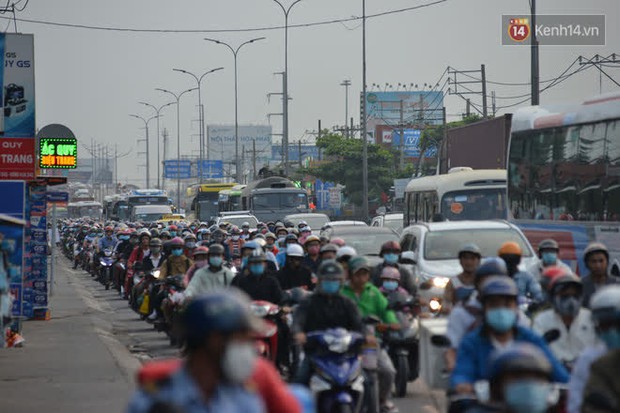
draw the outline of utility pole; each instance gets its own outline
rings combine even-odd
[[[481,71],[482,93],[483,115],[484,118],[487,118],[487,97],[486,78],[485,65],[481,63]]]
[[[530,17],[531,25],[531,92],[531,105],[539,105],[539,57],[538,42],[536,34],[536,0],[530,0],[531,13]]]
[[[302,143],[300,139],[298,142],[298,160],[299,168],[302,168]]]
[[[168,133],[167,128],[164,128],[162,135],[163,141],[163,152],[162,157],[163,155],[162,162],[165,164],[167,157],[168,137]],[[165,178],[166,180],[165,173],[165,167],[163,170],[164,172],[162,176],[162,189],[165,189]]]
[[[253,139],[252,161],[253,165],[253,175],[252,180],[256,179],[256,142],[254,137]]]
[[[471,102],[469,98],[467,98],[466,101],[466,117],[469,117],[471,114]]]
[[[606,57],[596,54],[591,58],[587,58],[583,56],[578,56],[579,65],[582,66],[591,65],[598,69],[599,73],[599,93],[602,93],[602,76],[604,75],[612,82],[617,86],[620,87],[620,83],[603,70],[601,66],[615,67],[617,68],[620,61],[615,53],[614,53]]]
[[[362,162],[363,199],[362,208],[363,219],[367,220],[369,216],[369,210],[368,197],[369,193],[368,188],[368,144],[366,115],[366,94],[367,90],[366,83],[366,0],[362,0],[362,106],[361,110],[362,134],[362,141],[363,147]]]
[[[485,66],[483,63],[480,70],[459,70],[449,67],[448,72],[449,76],[453,75],[454,79],[450,78],[450,84],[454,86],[454,88],[449,88],[449,94],[453,94],[457,95],[467,102],[468,107],[472,106],[482,117],[487,117],[487,94]],[[482,110],[479,110],[477,106],[472,104],[464,95],[482,95]],[[459,90],[459,86],[467,84],[481,84],[481,91],[473,90],[468,87],[463,87],[464,90]],[[468,80],[460,80],[456,77],[459,75],[465,75]],[[470,73],[480,74],[480,79],[474,78]],[[467,111],[468,117],[470,113],[470,108]]]
[[[495,91],[493,91],[491,92],[492,102],[492,116],[495,117],[496,111],[496,98]]]
[[[347,129],[348,119],[349,119],[348,112],[348,104],[349,88],[351,85],[351,81],[349,80],[344,80],[340,85],[345,87],[345,120],[344,124],[345,130],[345,138],[349,138],[349,134]]]
[[[400,101],[400,153],[399,168],[401,171],[404,170],[404,149],[405,145],[404,144],[405,138],[404,131],[405,133],[404,126],[404,101],[402,98]]]
[[[318,123],[318,129],[317,140],[321,138],[322,131],[321,130],[321,121],[319,118]],[[318,151],[318,160],[320,161],[322,160],[321,153],[321,149],[319,146]]]

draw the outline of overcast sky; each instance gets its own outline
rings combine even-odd
[[[35,34],[37,128],[52,123],[62,123],[70,127],[81,142],[90,143],[91,138],[111,145],[118,144],[119,152],[133,151],[120,161],[119,178],[132,181],[145,176],[136,152],[145,150],[135,141],[144,134],[141,122],[128,116],[130,112],[149,117],[153,112],[137,103],[142,100],[158,105],[169,102],[168,96],[154,90],[158,87],[179,91],[193,87],[195,83],[189,76],[171,71],[176,67],[199,73],[222,65],[226,69],[212,75],[203,84],[203,99],[208,124],[233,123],[233,56],[226,48],[204,41],[206,36],[237,44],[254,37],[267,36],[267,40],[244,47],[239,55],[239,119],[241,123],[266,124],[268,112],[281,112],[280,98],[266,99],[267,92],[281,92],[281,78],[272,74],[283,69],[284,29],[230,33],[140,33],[91,30],[17,22],[19,32]],[[448,66],[463,70],[476,69],[484,62],[489,80],[507,82],[529,82],[529,48],[501,46],[501,14],[528,14],[528,0],[449,0],[431,7],[369,19],[367,25],[368,85],[392,83],[434,84]],[[358,119],[361,70],[361,27],[359,21],[302,28],[290,28],[289,40],[290,141],[312,138],[305,132],[316,130],[320,118],[324,127],[343,124],[344,115],[344,89],[340,84],[343,79],[351,79],[350,115]],[[18,14],[20,18],[86,25],[146,29],[242,29],[283,25],[282,10],[271,0],[105,0],[30,0],[25,11]],[[556,77],[578,56],[606,55],[620,52],[620,2],[616,0],[546,0],[537,2],[539,14],[605,14],[607,18],[607,45],[599,47],[540,47],[540,71],[542,80]],[[361,0],[304,0],[295,6],[290,15],[290,24],[324,21],[361,15]],[[541,95],[541,102],[574,101],[599,93],[599,75],[595,68],[572,77]],[[197,95],[188,94],[181,101],[181,135],[185,154],[198,148]],[[367,0],[367,13],[371,14],[429,3],[434,0]],[[507,87],[489,85],[489,92],[495,90],[498,97],[523,95],[529,92],[529,86]],[[161,124],[176,138],[176,112],[173,107],[164,109]],[[457,96],[447,96],[447,112],[453,120],[464,111],[464,102]],[[603,78],[603,92],[618,89],[611,81]],[[273,117],[274,131],[280,132],[281,119]],[[498,107],[519,101],[498,99]],[[155,152],[152,148],[152,176],[155,176]],[[610,74],[620,80],[620,70],[609,69]]]

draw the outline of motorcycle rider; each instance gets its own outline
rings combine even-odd
[[[277,240],[275,235],[271,232],[267,232],[265,235],[266,245],[266,249],[272,252],[275,256],[278,254],[279,250],[276,244]]]
[[[224,246],[214,243],[208,251],[207,256],[208,262],[207,266],[201,268],[196,271],[183,294],[186,297],[194,297],[209,291],[230,286],[234,278],[232,271],[224,265]]]
[[[522,257],[522,250],[519,244],[512,241],[508,241],[501,245],[498,251],[498,256],[505,261],[508,271],[508,275],[513,278],[517,286],[519,292],[519,296],[525,298],[529,298],[535,302],[539,303],[544,301],[545,298],[540,284],[534,276],[529,271],[521,271],[518,267]]]
[[[319,256],[321,261],[326,260],[331,260],[336,259],[337,254],[338,250],[338,246],[334,244],[328,243],[324,244],[326,245],[321,246],[320,252],[320,256]]]
[[[301,287],[307,290],[314,290],[314,284],[311,270],[303,264],[304,250],[299,244],[293,244],[288,246],[286,253],[286,261],[284,266],[278,272],[276,276],[282,289],[285,290],[289,290],[297,287]]]
[[[561,267],[567,271],[571,271],[570,267],[561,260],[559,258],[559,244],[553,239],[544,239],[538,245],[538,254],[540,261],[532,265],[528,270],[531,273],[539,279],[540,279],[545,269],[554,266]]]
[[[187,286],[194,276],[198,270],[203,268],[208,265],[208,257],[209,249],[203,246],[194,248],[192,258],[194,263],[188,270],[185,274],[184,280],[184,284]]]
[[[150,240],[149,247],[150,253],[143,259],[142,263],[142,267],[145,272],[148,272],[154,269],[159,268],[164,261],[165,260],[165,256],[162,251],[163,245],[162,241],[158,238],[154,238]]]
[[[189,232],[183,237],[184,243],[184,253],[187,258],[193,258],[193,254],[194,250],[197,246],[197,239],[196,237],[193,233]]]
[[[318,281],[316,292],[303,300],[294,312],[292,329],[296,343],[303,346],[306,342],[306,334],[315,331],[331,329],[340,327],[350,331],[354,331],[363,334],[364,328],[359,310],[354,302],[339,293],[344,280],[344,270],[340,264],[332,260],[327,260],[320,265],[317,273]],[[305,357],[297,371],[294,382],[307,385],[312,372],[309,357]]]
[[[476,269],[479,267],[481,259],[481,251],[479,247],[471,242],[462,246],[458,253],[459,262],[462,268],[462,272],[455,277],[452,277],[445,287],[444,298],[442,305],[442,311],[445,313],[449,313],[454,305],[458,302],[456,292],[459,288],[474,289],[474,282]]]
[[[388,295],[395,292],[409,296],[409,293],[403,288],[399,286],[400,280],[400,273],[396,268],[392,267],[385,267],[381,274],[382,285],[379,289],[384,295]]]
[[[125,284],[125,293],[127,294],[130,290],[131,281],[133,277],[134,271],[134,264],[137,262],[142,262],[146,256],[150,255],[150,245],[149,247],[151,237],[149,231],[145,229],[142,229],[137,232],[138,238],[138,242],[131,252],[127,261],[127,268]]]
[[[247,267],[248,275],[240,274],[236,275],[231,284],[243,291],[250,296],[252,300],[261,300],[276,304],[280,303],[283,297],[282,290],[276,278],[266,274],[266,257],[261,248],[251,250],[251,254],[248,258],[248,263]]]
[[[241,236],[241,232],[239,228],[234,225],[231,230],[231,237],[225,242],[227,245],[229,250],[233,255],[240,254],[245,242],[245,240]]]
[[[164,402],[188,412],[264,412],[264,406],[257,394],[249,390],[246,383],[256,367],[257,359],[252,331],[260,331],[260,323],[250,312],[247,300],[230,291],[218,291],[197,298],[188,305],[183,317],[186,360],[180,368],[138,390],[129,403],[128,413],[149,413],[156,402]]]
[[[307,253],[307,254],[303,261],[303,264],[310,269],[313,273],[317,272],[320,261],[319,252],[320,254],[320,240],[318,236],[314,235],[309,235],[305,240],[303,245]]]
[[[532,329],[543,337],[551,331],[555,330],[559,331],[559,338],[549,343],[549,347],[555,356],[570,371],[575,360],[584,349],[596,343],[596,337],[589,310],[581,307],[582,293],[582,284],[580,279],[574,275],[568,274],[554,279],[549,286],[549,295],[553,308],[538,313],[533,320]]]
[[[282,268],[285,264],[286,256],[286,248],[291,244],[299,244],[298,241],[298,237],[294,234],[290,234],[286,235],[284,248],[280,249],[279,253],[276,255],[276,259],[278,267]]]
[[[381,287],[381,274],[384,267],[390,266],[398,269],[401,275],[400,285],[411,295],[415,295],[417,290],[414,280],[413,274],[405,267],[398,263],[401,250],[400,244],[396,241],[386,241],[381,247],[380,252],[380,256],[384,261],[371,270],[371,279],[374,285],[378,287]]]
[[[458,347],[457,358],[450,380],[450,387],[456,394],[465,395],[474,393],[474,383],[479,380],[486,380],[490,379],[489,357],[494,349],[503,348],[513,343],[526,342],[533,344],[543,351],[552,366],[552,378],[554,382],[567,383],[569,378],[568,374],[560,362],[555,358],[542,338],[528,328],[518,325],[518,309],[517,304],[518,290],[516,284],[511,278],[504,276],[489,276],[480,287],[480,295],[484,316],[483,325],[468,333],[463,339]]]
[[[400,324],[393,311],[389,310],[388,306],[388,302],[384,295],[370,281],[370,267],[366,258],[359,256],[355,256],[349,262],[349,282],[342,287],[341,293],[356,303],[363,318],[372,315],[379,317],[382,323],[388,324],[390,328],[396,330],[400,329]],[[395,379],[396,372],[391,360],[384,348],[379,348],[378,354],[379,399],[382,412],[396,412],[396,408],[390,399],[390,395]]]
[[[602,287],[608,285],[615,284],[619,281],[614,277],[608,274],[609,258],[609,252],[605,244],[594,242],[588,245],[584,252],[584,261],[589,272],[586,276],[582,277],[583,291],[583,303],[584,307],[589,307],[590,300],[594,293],[598,291]]]
[[[243,222],[241,228],[241,238],[244,240],[248,240],[250,237],[250,226],[249,222]]]
[[[224,248],[224,257],[225,261],[229,261],[233,256],[228,246],[225,242],[226,232],[220,229],[217,229],[213,231],[211,236],[212,240],[207,246],[209,248],[215,244],[221,244]]]

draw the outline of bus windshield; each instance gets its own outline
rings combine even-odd
[[[501,188],[491,188],[487,189],[476,189],[452,191],[443,195],[441,202],[441,212],[444,218],[451,221],[470,220],[480,220],[503,219],[506,215],[505,189]]]
[[[254,209],[260,210],[287,209],[294,209],[298,208],[303,209],[308,209],[308,203],[307,196],[305,193],[297,192],[292,193],[280,192],[275,192],[273,193],[268,193],[254,194],[252,198]]]

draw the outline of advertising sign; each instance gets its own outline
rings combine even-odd
[[[202,178],[224,178],[224,169],[222,160],[202,160]],[[199,171],[196,172],[199,174]]]
[[[39,140],[40,168],[59,169],[73,169],[77,168],[77,140],[74,138],[55,138],[41,137]]]
[[[47,201],[46,184],[33,182],[28,185],[26,211],[26,216],[28,223],[28,227],[26,231],[26,245],[24,254],[23,301],[23,316],[32,317],[34,310],[47,307],[48,303],[47,270]]]
[[[319,158],[319,148],[314,145],[302,145],[290,144],[288,150],[288,157],[289,161],[294,162],[298,162],[300,159],[300,151],[301,153],[301,161],[310,158],[315,160]],[[282,145],[276,145],[271,145],[271,160],[274,162],[282,162]]]
[[[420,153],[420,143],[421,131],[413,129],[404,129],[404,155],[407,157],[419,157]],[[398,151],[400,150],[401,140],[400,135],[401,131],[396,129],[392,131],[392,148]],[[436,149],[427,149],[424,156],[427,157],[431,157],[435,155]]]
[[[24,230],[22,226],[4,224],[0,226],[0,259],[5,260],[6,266],[4,274],[0,274],[0,278],[5,275],[8,282],[10,291],[14,298],[13,306],[11,310],[13,316],[18,316],[22,315],[22,289]],[[25,213],[25,194],[26,190],[24,182],[14,181],[5,181],[0,183],[0,193],[11,195],[0,197],[0,213],[5,214],[13,218],[24,219]]]
[[[340,188],[334,187],[333,187],[329,189],[329,204],[330,208],[341,208],[341,192]]]
[[[23,180],[30,180],[35,179],[35,142],[34,138],[6,138],[0,138],[0,179]]]
[[[246,160],[252,160],[255,155],[257,164],[260,166],[269,162],[272,156],[272,127],[269,125],[239,125],[238,130],[239,142],[238,155]],[[221,160],[225,163],[235,163],[235,129],[234,125],[208,125],[207,129],[208,139],[208,147],[209,159],[216,159]]]
[[[164,177],[167,179],[187,179],[191,178],[192,173],[191,162],[190,160],[165,160],[164,163]]]
[[[69,198],[69,194],[67,192],[55,191],[50,191],[46,193],[47,197],[47,202],[50,203],[64,203],[68,202]]]
[[[24,203],[25,197],[25,185],[23,181],[2,181],[0,184],[0,193],[5,194],[11,194],[11,196],[4,196],[0,197],[0,213],[8,215],[14,218],[24,219],[24,215],[25,207]]]

